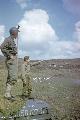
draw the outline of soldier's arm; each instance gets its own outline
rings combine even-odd
[[[6,40],[6,43],[5,41],[1,44],[0,49],[1,47],[1,51],[4,55],[5,56],[7,57],[9,55],[9,51],[7,49],[8,44]]]
[[[40,64],[43,60],[40,61],[32,63],[31,62],[31,66],[34,66]]]
[[[5,40],[1,45],[1,50],[4,55],[4,56],[9,57],[12,55],[11,52],[12,51],[8,48],[10,48],[10,44],[8,40]]]

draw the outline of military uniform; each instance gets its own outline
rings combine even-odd
[[[25,61],[22,66],[22,73],[21,77],[23,84],[23,86],[22,95],[29,96],[30,96],[32,89],[31,81],[30,68],[30,63],[27,63],[26,65]]]
[[[23,86],[22,95],[25,96],[32,97],[31,93],[32,89],[31,80],[30,68],[34,65],[36,65],[40,63],[40,62],[41,61],[37,62],[31,64],[29,60],[29,62],[25,62],[25,60],[22,66],[22,71],[21,78],[23,82]],[[26,58],[28,57],[27,55]]]
[[[11,34],[9,37],[5,39],[1,46],[1,50],[5,57],[6,57],[6,61],[5,61],[8,72],[7,80],[6,84],[7,88],[6,91],[5,96],[11,97],[11,86],[14,85],[17,80],[17,48],[15,43],[14,38]],[[14,58],[12,60],[11,58],[11,54]]]

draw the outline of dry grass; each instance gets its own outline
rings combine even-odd
[[[16,101],[12,102],[8,100],[3,98],[4,97],[0,97],[0,112],[6,117],[10,116],[11,115],[15,115],[17,111],[21,109],[21,108],[24,104],[24,101],[18,97],[16,97]]]
[[[80,68],[66,68],[68,69],[60,68],[54,69],[52,65],[52,67],[45,67],[49,65],[51,64],[47,62],[37,66],[32,67],[31,74],[33,79],[32,80],[33,91],[32,93],[36,99],[37,98],[44,100],[50,104],[52,108],[52,112],[53,118],[55,120],[80,120],[80,80]],[[24,104],[24,102],[19,98],[17,98],[16,102],[12,103],[9,103],[9,101],[5,101],[2,96],[1,98],[0,96],[0,111],[5,115],[9,115],[10,113],[14,113],[19,109],[22,107],[20,106]],[[4,75],[4,70],[2,69],[0,69],[0,95],[3,96],[4,94],[5,89],[6,75]],[[18,80],[18,81],[14,87],[13,92],[14,95],[20,95],[22,91],[22,84],[21,80]],[[7,107],[9,107],[8,109],[9,111],[7,114],[6,110],[7,112]],[[75,60],[73,64],[75,64],[76,61]],[[5,74],[7,73],[5,69]],[[79,63],[78,61],[78,65],[79,67]],[[45,64],[45,66],[43,65]],[[71,66],[73,66],[72,64]],[[71,62],[70,63],[71,65]]]

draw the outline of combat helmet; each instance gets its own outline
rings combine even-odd
[[[24,58],[24,62],[25,61],[29,59],[29,56],[25,56]]]
[[[19,24],[17,28],[15,27],[10,28],[9,32],[11,36],[12,35],[13,35],[15,31],[16,33],[20,32],[19,29],[20,25],[19,27]]]

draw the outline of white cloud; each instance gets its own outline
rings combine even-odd
[[[22,19],[19,23],[20,27],[21,26],[20,30],[21,28],[20,37],[19,47],[20,51],[19,54],[20,56],[31,55],[29,56],[33,59],[43,59],[60,58],[71,58],[80,57],[80,46],[78,38],[79,38],[80,34],[78,28],[79,30],[79,25],[80,25],[78,21],[75,25],[76,40],[75,41],[59,40],[59,38],[56,33],[54,29],[49,23],[49,16],[47,12],[43,10],[39,9],[34,9],[30,11],[26,11],[23,18]]]
[[[3,42],[4,38],[5,26],[4,25],[0,25],[0,44]]]
[[[68,55],[67,58],[70,58],[68,57],[73,58],[77,58],[75,57],[79,58],[80,56],[80,21],[79,21],[75,23],[75,30],[73,34],[73,36],[75,36],[73,41],[65,41],[61,44],[63,44],[63,50],[66,56],[67,55]]]
[[[37,56],[38,57],[40,56],[41,58],[42,53],[44,56],[44,53],[48,51],[50,47],[50,43],[55,41],[59,39],[58,38],[54,30],[48,22],[49,22],[49,17],[47,13],[48,12],[43,11],[45,10],[37,9],[35,9],[31,11],[26,11],[23,18],[19,23],[20,27],[21,25],[21,30],[20,37],[22,41],[21,44],[21,46],[23,42],[23,52],[24,50],[28,51],[28,53],[33,57],[31,58],[35,57],[34,58]]]
[[[80,42],[80,21],[78,21],[75,25],[75,36],[76,40]]]
[[[76,24],[75,22],[75,30],[74,32],[75,36],[75,40],[71,41],[67,40],[59,40],[59,35],[58,37],[54,29],[49,23],[49,16],[47,12],[43,10],[39,9],[34,9],[30,11],[26,11],[22,19],[21,19],[19,23],[21,32],[20,31],[19,50],[19,56],[24,57],[26,55],[30,55],[30,58],[33,59],[44,59],[61,58],[75,58],[80,57],[80,22],[79,20]],[[5,27],[4,25],[0,25],[0,45],[3,42],[4,38]]]
[[[22,9],[23,9],[27,7],[27,0],[16,0],[16,1],[20,6]]]
[[[0,25],[0,46],[2,42],[3,42],[4,38],[5,26],[4,25]],[[0,53],[1,55],[1,50]]]
[[[78,21],[75,25],[75,30],[74,34],[75,38],[74,36],[75,39],[75,42],[74,47],[75,51],[80,53],[80,21]]]

